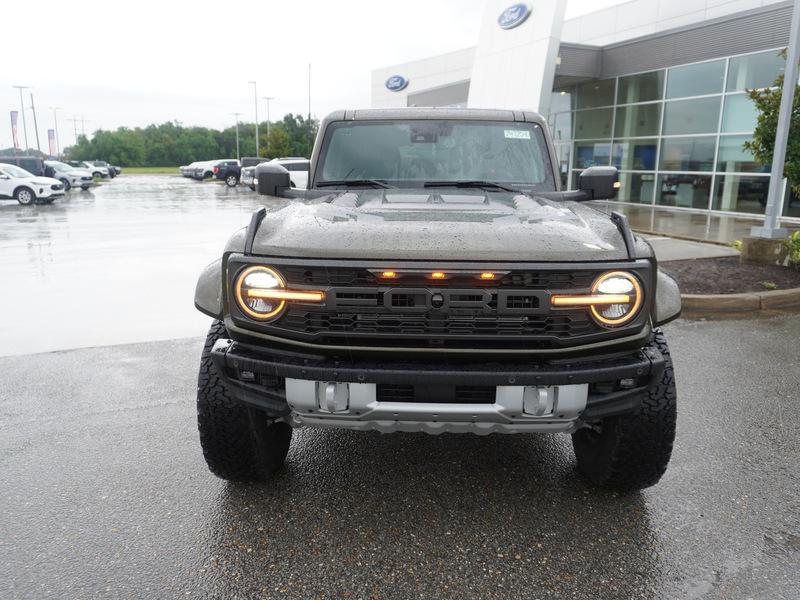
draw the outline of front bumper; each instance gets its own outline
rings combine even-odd
[[[663,374],[666,361],[656,346],[649,343],[641,349],[580,358],[507,362],[415,361],[356,359],[345,360],[250,346],[223,338],[214,345],[211,355],[230,393],[239,401],[264,410],[272,417],[286,417],[295,425],[325,426],[394,431],[460,432],[489,433],[496,432],[571,431],[594,421],[631,412],[637,408],[646,389]],[[495,387],[491,400],[478,403],[453,401],[452,395],[446,402],[438,401],[438,395],[456,387]],[[408,402],[382,402],[375,390],[385,385],[413,387],[418,397]],[[583,402],[560,405],[559,394],[564,397],[582,394]],[[528,411],[526,402],[533,396],[540,399],[543,409]],[[341,393],[348,396],[348,401],[339,403]]]

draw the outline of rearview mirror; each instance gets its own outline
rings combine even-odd
[[[290,176],[289,171],[279,164],[266,162],[258,165],[255,170],[256,191],[261,195],[280,196],[291,187]]]
[[[578,189],[583,192],[588,196],[587,200],[593,200],[612,199],[616,197],[619,187],[619,173],[616,167],[602,166],[596,166],[585,169],[580,173],[578,183]]]

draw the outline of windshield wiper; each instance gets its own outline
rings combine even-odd
[[[369,187],[385,189],[389,189],[394,187],[382,180],[372,179],[355,179],[353,180],[347,180],[329,181],[317,182],[316,187],[340,186],[359,187]]]
[[[492,189],[510,192],[521,193],[521,191],[498,183],[489,181],[474,180],[472,181],[431,181],[423,183],[425,188],[434,187],[476,188],[485,189]]]

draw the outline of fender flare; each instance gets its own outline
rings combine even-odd
[[[674,279],[659,269],[657,275],[655,302],[655,307],[653,317],[654,326],[660,326],[673,320],[678,318],[681,313],[681,297],[679,288]]]
[[[194,304],[199,311],[215,319],[222,319],[222,259],[220,258],[206,266],[201,273],[196,284]]]

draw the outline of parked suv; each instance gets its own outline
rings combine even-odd
[[[294,427],[336,427],[358,430],[470,433],[570,433],[579,470],[595,485],[626,490],[655,485],[667,468],[676,430],[676,389],[669,349],[661,326],[680,315],[680,296],[676,283],[660,271],[651,246],[632,232],[623,214],[599,212],[584,201],[614,198],[619,183],[615,167],[593,167],[581,172],[577,191],[561,191],[556,151],[541,115],[520,111],[410,108],[335,112],[322,122],[311,159],[308,190],[292,190],[289,170],[273,161],[256,167],[259,193],[271,196],[271,208],[255,211],[249,225],[229,239],[221,258],[204,269],[196,287],[195,306],[213,319],[202,355],[198,381],[197,408],[201,447],[211,472],[230,480],[267,480],[284,462]]]
[[[47,176],[59,180],[63,185],[65,191],[69,191],[72,187],[78,187],[85,191],[94,185],[94,179],[92,173],[86,170],[76,168],[63,162],[55,161],[45,161],[45,169]]]
[[[64,195],[64,185],[59,181],[52,178],[37,176],[15,165],[0,163],[0,198],[7,199],[14,198],[22,205],[31,205],[38,202],[45,203],[52,203],[55,199]]]
[[[89,161],[68,161],[68,164],[76,168],[87,170],[95,177],[102,178],[109,178],[109,167],[97,166]]]
[[[111,165],[105,161],[99,160],[89,161],[89,163],[97,167],[105,167],[108,171],[109,177],[113,179],[122,172],[121,167],[117,166]]]
[[[44,159],[39,157],[25,156],[0,156],[0,163],[15,165],[20,168],[35,176],[42,177],[46,175]]]

